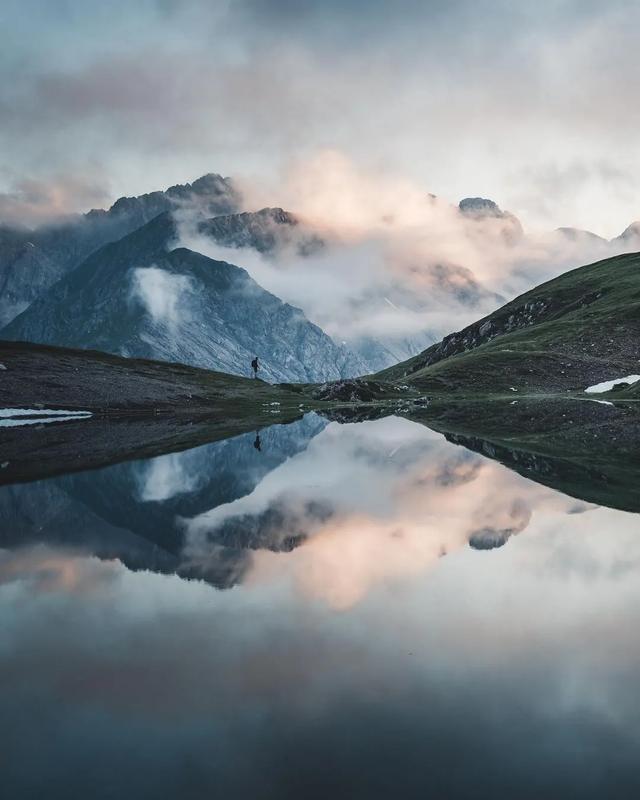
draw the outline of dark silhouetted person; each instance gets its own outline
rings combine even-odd
[[[259,433],[257,431],[256,436],[254,443],[254,448],[259,451],[261,451],[261,439]]]
[[[254,378],[257,378],[257,374],[259,367],[258,357],[254,357],[254,358],[251,363],[251,366],[253,370],[254,376]]]

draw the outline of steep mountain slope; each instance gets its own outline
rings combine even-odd
[[[168,250],[177,233],[169,213],[162,214],[122,240],[109,244],[89,257],[82,265],[54,285],[0,333],[1,338],[75,347],[85,347],[122,355],[168,360],[248,376],[252,358],[257,355],[261,361],[261,377],[273,381],[309,381],[330,380],[365,372],[367,365],[344,348],[336,345],[322,330],[308,321],[301,310],[291,307],[260,287],[245,270],[225,262],[213,260],[185,248]]]
[[[218,175],[209,174],[189,184],[172,186],[165,191],[158,191],[136,197],[122,197],[108,211],[95,210],[32,231],[0,225],[0,326],[6,324],[24,309],[47,288],[104,244],[117,240],[148,222],[162,212],[185,206],[194,207],[204,215],[228,214],[238,208],[239,199],[229,180]]]
[[[636,372],[640,361],[640,254],[625,254],[570,271],[518,297],[498,310],[459,332],[453,333],[415,357],[376,375],[381,380],[404,380],[425,389],[465,392],[528,392],[578,390],[607,379]]]

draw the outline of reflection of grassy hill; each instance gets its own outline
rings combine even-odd
[[[376,375],[381,380],[403,380],[426,391],[468,394],[476,393],[545,392],[581,390],[594,383],[637,371],[640,354],[640,254],[626,254],[573,270],[522,295],[491,314],[459,332],[450,335],[415,357]]]
[[[0,408],[53,408],[89,410],[95,415],[89,420],[0,428],[0,450],[4,467],[0,472],[0,484],[94,467],[125,459],[147,457],[258,429],[276,422],[293,420],[301,416],[301,394],[254,380],[176,364],[139,359],[127,359],[95,351],[69,349],[26,343],[0,342]]]
[[[412,411],[409,418],[442,433],[451,441],[495,459],[526,477],[574,497],[590,502],[629,511],[640,512],[640,494],[637,489],[640,478],[640,409],[634,404],[610,406],[579,400],[532,401],[514,404],[495,401],[489,409],[486,403],[437,404],[427,409]]]

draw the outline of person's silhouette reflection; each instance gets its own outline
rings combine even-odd
[[[256,432],[256,437],[253,445],[256,450],[261,451],[261,439],[259,433],[260,432]]]

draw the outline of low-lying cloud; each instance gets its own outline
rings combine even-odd
[[[47,180],[25,179],[16,182],[9,191],[0,192],[0,224],[31,228],[41,225],[59,222],[69,215],[81,211],[103,206],[109,199],[109,193],[104,183],[94,182],[71,175],[67,175]]]
[[[240,182],[245,207],[252,209],[277,206],[294,213],[307,235],[321,239],[326,246],[304,255],[288,238],[274,253],[261,254],[249,248],[225,248],[202,235],[184,214],[179,218],[182,243],[211,257],[233,262],[245,267],[259,283],[282,298],[303,308],[309,317],[338,339],[353,340],[363,336],[413,340],[414,351],[488,313],[509,299],[573,267],[638,247],[636,240],[610,242],[582,231],[524,231],[517,218],[505,211],[461,212],[457,204],[429,193],[426,188],[413,180],[382,171],[373,173],[358,166],[343,153],[323,150],[305,160],[298,160],[269,184]],[[394,352],[399,358],[411,353]]]
[[[188,313],[189,301],[193,291],[193,285],[191,280],[188,276],[174,274],[155,266],[149,267],[140,267],[133,270],[131,292],[133,298],[139,300],[156,323],[165,325],[174,330],[178,324],[183,321]]]

